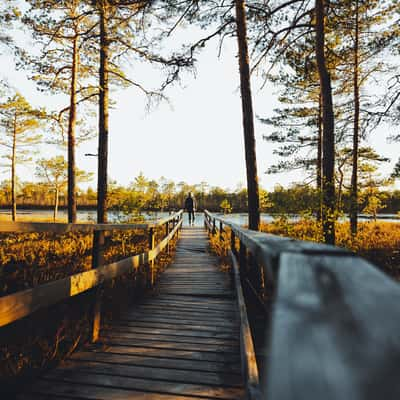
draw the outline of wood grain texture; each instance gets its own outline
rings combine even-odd
[[[259,374],[250,325],[248,319],[246,305],[241,284],[239,269],[239,265],[234,254],[229,249],[229,254],[231,258],[233,266],[234,277],[240,320],[240,345],[243,374],[245,380],[247,393],[249,400],[261,400],[263,396],[260,389]]]
[[[72,356],[56,369],[47,373],[19,396],[19,400],[56,399],[93,399],[122,400],[143,399],[148,400],[221,399],[240,400],[246,397],[240,366],[240,348],[239,322],[233,288],[231,287],[229,275],[219,269],[216,258],[207,251],[207,237],[203,229],[187,228],[182,231],[175,260],[161,276],[159,284],[150,296],[144,298],[140,304],[122,313],[121,318],[101,330],[99,341]]]
[[[349,257],[321,256],[288,253],[282,255],[280,264],[278,294],[274,311],[272,327],[271,353],[266,376],[268,399],[274,400],[305,399],[335,399],[369,400],[376,399],[394,400],[400,398],[400,286],[361,258]]]

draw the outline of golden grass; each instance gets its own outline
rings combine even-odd
[[[391,275],[396,278],[400,277],[400,223],[380,221],[378,222],[370,221],[368,222],[360,222],[358,226],[358,233],[354,238],[351,236],[349,222],[336,223],[336,245],[342,247],[346,248],[369,260]],[[295,239],[322,242],[323,238],[321,226],[315,221],[311,219],[305,219],[295,222],[291,222],[281,219],[261,226],[262,231],[282,236],[294,237]]]
[[[354,237],[351,236],[349,222],[336,223],[336,245],[350,250],[365,258],[396,279],[400,280],[400,223],[380,221],[359,222],[358,234]],[[322,227],[318,222],[310,218],[306,218],[293,222],[284,217],[275,219],[272,223],[261,223],[260,231],[284,237],[291,237],[300,240],[319,242],[323,243]],[[218,235],[211,236],[210,243],[211,248],[222,260],[224,264],[229,263],[227,256],[227,250],[229,246],[229,228],[224,236],[225,241],[221,242]]]

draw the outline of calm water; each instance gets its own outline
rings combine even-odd
[[[34,219],[39,217],[51,219],[53,215],[53,210],[17,210],[17,216],[20,215],[24,220],[28,220],[30,215]],[[247,213],[234,213],[225,215],[224,218],[239,225],[243,225],[247,224]],[[78,220],[82,222],[87,221],[96,222],[96,210],[78,210]],[[118,211],[110,211],[108,214],[109,222],[124,222],[127,217]],[[163,218],[170,214],[167,212],[154,212],[150,213],[144,213],[143,216],[146,220],[151,220]],[[379,220],[391,222],[400,222],[400,218],[397,218],[396,214],[381,214],[378,218]],[[203,213],[196,213],[195,226],[203,226]],[[261,220],[265,222],[270,222],[273,220],[273,216],[263,213],[261,215]],[[58,214],[59,219],[63,218],[66,222],[67,216],[67,210],[60,210]],[[360,215],[358,220],[363,221],[371,220],[367,217],[369,216]],[[0,214],[10,215],[10,210],[0,210]],[[188,226],[188,217],[186,212],[184,218],[184,225]],[[295,220],[299,216],[293,215],[291,219]],[[224,216],[220,212],[215,214],[219,216]]]

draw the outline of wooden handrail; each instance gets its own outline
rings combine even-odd
[[[400,382],[398,378],[400,371],[400,285],[370,263],[344,249],[322,244],[300,241],[248,230],[206,211],[205,224],[211,232],[217,220],[231,228],[232,257],[235,252],[235,237],[240,241],[240,266],[241,280],[247,282],[247,275],[258,268],[274,284],[276,293],[268,336],[269,354],[265,361],[265,376],[260,378],[266,391],[265,397],[271,400],[292,399],[341,399],[370,400],[379,398],[398,399],[400,392]]]
[[[155,228],[163,225],[179,217],[184,212],[181,210],[164,218],[153,222],[137,224],[111,224],[81,223],[72,224],[68,223],[57,223],[35,222],[0,222],[0,232],[26,233],[33,232],[41,232],[64,233],[78,231],[84,232],[105,231],[118,230],[122,231],[126,230],[145,229]]]
[[[182,224],[182,211],[163,222],[165,223],[175,218],[179,218],[178,222],[168,235],[155,247],[149,251],[109,264],[87,271],[72,275],[68,277],[48,283],[40,285],[34,288],[8,295],[0,298],[0,327],[9,324],[38,310],[56,303],[60,301],[84,292],[121,275],[133,271],[142,265],[147,264],[156,258],[167,245],[177,232]]]

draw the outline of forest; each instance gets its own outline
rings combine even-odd
[[[3,134],[0,144],[10,178],[2,182],[1,207],[11,207],[12,220],[16,220],[17,202],[24,206],[53,206],[56,214],[59,205],[68,207],[68,222],[76,222],[76,206],[97,206],[97,222],[107,222],[107,209],[119,209],[137,214],[144,210],[167,210],[181,207],[184,192],[193,191],[199,202],[199,207],[226,212],[249,212],[249,229],[260,229],[260,212],[312,214],[321,224],[325,243],[335,244],[335,223],[342,214],[349,214],[351,235],[357,235],[359,212],[375,215],[379,212],[397,213],[398,193],[391,187],[399,172],[399,163],[390,176],[379,176],[379,166],[389,161],[368,144],[369,138],[387,127],[395,127],[399,121],[400,73],[398,66],[400,5],[395,1],[300,0],[272,1],[185,1],[81,0],[58,1],[46,0],[7,0],[0,8],[1,30],[0,35],[1,51],[13,54],[17,69],[25,70],[40,91],[64,96],[65,105],[53,110],[33,106],[4,75],[1,84],[0,124]],[[134,86],[145,94],[149,102],[163,102],[168,87],[179,81],[183,72],[196,69],[196,56],[213,40],[219,40],[220,45],[236,37],[247,180],[245,187],[235,191],[207,187],[207,182],[196,185],[173,182],[163,178],[158,182],[148,180],[141,174],[126,188],[108,178],[109,117],[113,103],[113,88]],[[270,175],[295,170],[303,171],[304,181],[287,188],[278,187],[269,194],[259,185],[254,124],[255,119],[265,124],[267,134],[262,138],[273,146],[278,163],[265,161]],[[254,113],[251,79],[255,75],[279,88],[279,107],[263,116]],[[79,190],[79,184],[90,181],[92,175],[77,168],[77,148],[84,140],[98,137],[98,165],[96,189]],[[149,88],[131,77],[127,67],[136,63],[159,70],[158,87]],[[27,163],[34,166],[37,182],[22,182],[17,175],[17,166]],[[171,44],[171,40],[180,30],[197,32],[197,38]],[[8,33],[20,29],[32,39],[34,47],[22,44]],[[34,156],[43,145],[50,146],[46,157]],[[86,120],[91,113],[97,120],[97,132]],[[395,134],[389,138],[394,144],[400,138]]]
[[[247,190],[239,184],[235,191],[216,186],[210,187],[205,181],[198,184],[189,184],[185,182],[175,182],[162,177],[158,180],[148,179],[141,172],[131,184],[125,187],[114,181],[109,182],[107,209],[114,211],[118,211],[124,220],[141,220],[143,212],[157,212],[178,210],[183,207],[185,199],[190,191],[196,200],[196,208],[198,212],[205,210],[227,214],[232,213],[246,213],[248,209]],[[285,188],[278,184],[270,193],[260,188],[260,212],[278,216],[291,214],[317,216],[319,208],[319,194],[315,187],[308,185],[295,184]],[[54,218],[58,220],[58,208],[66,209],[68,204],[66,185],[67,181],[66,166],[65,170],[58,180],[51,179],[52,173],[47,173],[51,180],[44,179],[40,182],[18,182],[16,196],[18,209],[53,209]],[[400,191],[387,189],[376,186],[375,182],[369,182],[360,193],[359,208],[360,213],[376,218],[383,214],[396,214],[400,209]],[[78,209],[96,209],[97,201],[96,191],[89,186],[86,190],[79,189],[76,196]],[[3,181],[0,185],[0,208],[9,209],[12,200],[10,181]],[[350,195],[348,190],[344,190],[336,210],[338,216],[347,216],[350,209]]]

